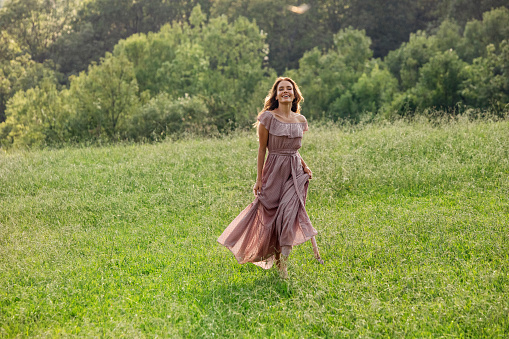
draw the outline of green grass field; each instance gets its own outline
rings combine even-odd
[[[191,139],[157,144],[72,148],[0,154],[0,337],[273,337],[277,338],[346,337],[509,337],[509,121],[460,121],[438,124],[423,122],[366,125],[359,128],[317,127],[306,133],[301,153],[314,172],[306,207],[318,234],[317,239],[325,265],[315,263],[310,242],[295,248],[291,255],[288,280],[282,281],[274,269],[265,271],[253,265],[238,265],[230,252],[215,241],[225,227],[253,198],[251,190],[256,174],[257,141],[254,131],[220,139]]]

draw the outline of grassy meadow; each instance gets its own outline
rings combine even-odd
[[[8,152],[0,155],[0,337],[265,337],[286,338],[337,337],[472,337],[507,338],[509,329],[509,122],[455,120],[438,124],[425,121],[381,123],[353,128],[326,126],[312,128],[305,135],[301,154],[313,171],[307,205],[325,265],[315,262],[309,242],[295,248],[290,257],[289,280],[281,280],[275,269],[265,271],[251,264],[238,265],[230,252],[215,241],[225,227],[253,198],[251,190],[256,174],[257,141],[254,131],[216,139],[189,139],[151,144]]]

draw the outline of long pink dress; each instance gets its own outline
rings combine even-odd
[[[265,127],[269,133],[267,148],[269,152],[263,168],[262,181],[262,187],[256,199],[241,212],[228,226],[218,239],[219,243],[227,247],[234,255],[240,264],[251,262],[267,270],[273,266],[275,252],[280,252],[282,246],[294,246],[302,243],[312,238],[317,232],[313,227],[305,209],[305,205],[309,181],[309,175],[303,171],[298,150],[301,146],[303,132],[308,130],[307,122],[297,123],[287,123],[277,120],[270,111],[266,111],[257,118]]]

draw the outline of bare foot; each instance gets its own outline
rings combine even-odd
[[[319,263],[323,265],[324,263],[325,262],[321,259],[320,255],[316,241],[315,237],[312,237],[311,240],[315,257],[315,258]]]

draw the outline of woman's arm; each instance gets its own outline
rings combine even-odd
[[[269,133],[263,124],[259,124],[258,129],[259,145],[257,161],[257,177],[256,182],[253,188],[254,195],[256,196],[261,189],[262,185],[262,177],[265,158]]]
[[[300,154],[299,152],[298,154],[301,161],[301,164],[305,173],[307,173],[309,176],[311,180],[312,177],[312,172],[309,167],[308,167]]]

